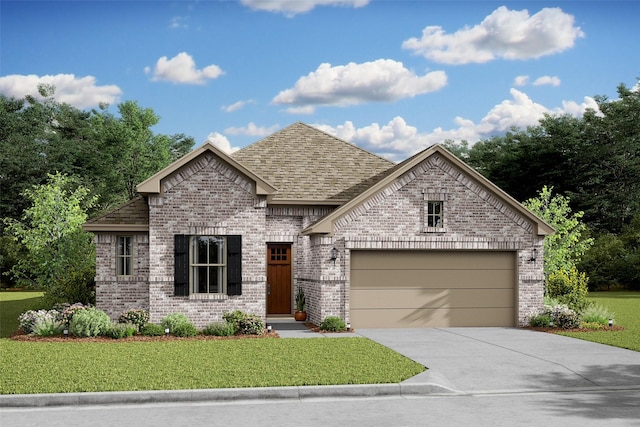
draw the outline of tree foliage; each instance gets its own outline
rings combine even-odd
[[[545,236],[544,245],[544,271],[546,276],[561,270],[567,272],[576,267],[585,253],[593,245],[593,239],[588,236],[588,228],[581,220],[583,212],[572,212],[568,198],[559,194],[553,195],[552,189],[545,186],[539,193],[538,197],[530,199],[523,203],[527,208],[544,220],[555,229],[555,233]]]
[[[70,292],[63,289],[71,284],[86,288],[91,284],[81,278],[91,280],[95,269],[95,251],[90,234],[83,231],[81,227],[87,218],[86,210],[95,202],[95,196],[90,198],[88,189],[78,185],[70,178],[59,173],[49,176],[47,183],[25,190],[24,195],[31,203],[24,213],[21,222],[7,217],[4,222],[8,233],[26,249],[26,254],[13,266],[11,273],[18,283],[46,291],[49,297],[62,300],[62,302],[79,302],[75,300],[68,301],[66,297]]]

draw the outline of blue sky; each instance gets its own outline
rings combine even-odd
[[[618,84],[634,87],[640,74],[638,17],[640,13],[640,1],[523,1],[507,2],[469,1],[287,0],[197,1],[0,1],[0,94],[19,97],[34,93],[39,82],[55,84],[58,100],[85,109],[96,108],[100,102],[109,103],[114,113],[117,103],[132,99],[162,117],[154,132],[168,134],[183,133],[194,137],[198,146],[208,138],[228,151],[243,147],[299,120],[393,160],[400,161],[432,144],[448,139],[474,142],[503,132],[513,126],[535,125],[543,113],[566,113],[578,116],[594,105],[595,94],[615,98]]]

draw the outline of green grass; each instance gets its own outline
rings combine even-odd
[[[18,316],[25,311],[32,309],[38,308],[43,294],[42,292],[1,291],[0,294],[0,338],[5,338],[9,337],[17,330],[19,325],[18,320]]]
[[[265,338],[238,340],[184,340],[137,342],[84,342],[80,340],[65,342],[27,342],[0,339],[0,394],[16,394],[179,389],[224,388],[280,386],[385,383],[396,383],[424,371],[423,366],[383,346],[364,338],[338,338],[292,339]],[[21,312],[37,305],[39,298],[32,293],[2,292],[0,296],[3,337],[9,336],[19,327],[16,318]]]
[[[616,324],[625,328],[621,331],[570,332],[558,333],[567,336],[633,350],[640,351],[640,318],[638,315],[640,312],[640,292],[618,291],[614,292],[595,292],[589,294],[589,300],[606,307],[615,314],[615,320]]]
[[[179,389],[223,388],[381,383],[396,383],[424,371],[424,367],[387,348],[365,338],[337,338],[291,339],[266,338],[262,339],[91,343],[74,342],[64,343],[22,342],[0,339],[0,394],[14,394]]]

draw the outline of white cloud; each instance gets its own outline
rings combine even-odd
[[[533,83],[534,86],[540,86],[545,85],[558,86],[561,84],[561,80],[556,76],[544,76],[537,78]]]
[[[352,105],[375,101],[387,102],[440,90],[447,82],[447,75],[442,71],[436,71],[420,76],[405,68],[402,62],[386,59],[379,60],[359,64],[353,63],[337,66],[326,63],[321,64],[316,70],[301,78],[295,83],[294,87],[280,92],[273,100],[273,104],[304,105]]]
[[[465,27],[449,35],[439,26],[428,26],[423,29],[421,38],[411,38],[403,42],[402,47],[433,61],[449,64],[483,63],[499,58],[510,60],[538,58],[544,56],[561,52],[573,46],[577,38],[585,36],[579,27],[574,27],[574,16],[565,13],[559,8],[545,8],[530,17],[528,10],[512,11],[502,5],[494,11],[479,24],[472,27]]]
[[[251,122],[245,127],[232,127],[225,129],[225,133],[233,135],[245,135],[257,137],[261,137],[269,135],[273,133],[279,129],[279,125],[275,125],[268,127],[259,127],[252,122]]]
[[[401,117],[395,117],[385,125],[374,123],[357,129],[353,122],[349,121],[335,127],[324,125],[315,125],[315,127],[344,140],[354,143],[367,149],[385,156],[391,160],[400,161],[436,143],[441,143],[448,139],[456,141],[465,140],[472,144],[482,139],[495,135],[503,134],[513,127],[524,129],[528,126],[536,126],[545,113],[556,114],[570,114],[577,117],[581,117],[588,107],[598,111],[596,101],[586,96],[582,104],[571,101],[562,102],[562,107],[550,109],[533,101],[525,94],[515,89],[511,89],[511,99],[505,100],[495,106],[477,123],[471,120],[460,117],[454,119],[455,126],[450,129],[435,128],[430,132],[419,133],[416,127],[410,125]]]
[[[248,104],[255,104],[255,100],[251,100],[243,101],[242,100],[234,103],[230,105],[221,107],[222,110],[229,113],[232,112],[237,111],[241,109]]]
[[[528,84],[529,80],[529,76],[527,75],[521,75],[523,76],[518,76],[514,79],[514,83],[512,83],[516,86],[524,86]]]
[[[153,71],[152,81],[169,81],[174,83],[191,84],[204,84],[206,80],[219,78],[224,73],[220,67],[216,65],[209,65],[200,70],[196,68],[194,59],[187,52],[182,52],[170,59],[165,56],[159,58]],[[145,67],[145,73],[149,74],[152,70],[148,67]]]
[[[212,143],[223,151],[228,154],[232,153],[240,149],[239,147],[232,147],[230,142],[225,136],[217,132],[213,132],[208,135],[207,140]]]
[[[0,77],[0,94],[21,99],[28,95],[40,99],[37,88],[39,84],[55,85],[55,101],[68,104],[81,109],[97,106],[101,103],[112,104],[118,102],[122,91],[117,85],[105,85],[101,86],[96,84],[96,78],[92,76],[78,77],[72,74],[40,75],[11,75]]]
[[[283,13],[286,17],[291,17],[297,14],[308,12],[318,6],[341,6],[359,8],[368,4],[370,0],[241,0],[242,4],[254,10],[258,10]]]

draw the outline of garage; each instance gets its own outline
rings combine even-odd
[[[495,251],[458,251],[352,250],[351,255],[350,306],[350,323],[355,328],[444,327],[483,326],[516,326],[516,253]]]

